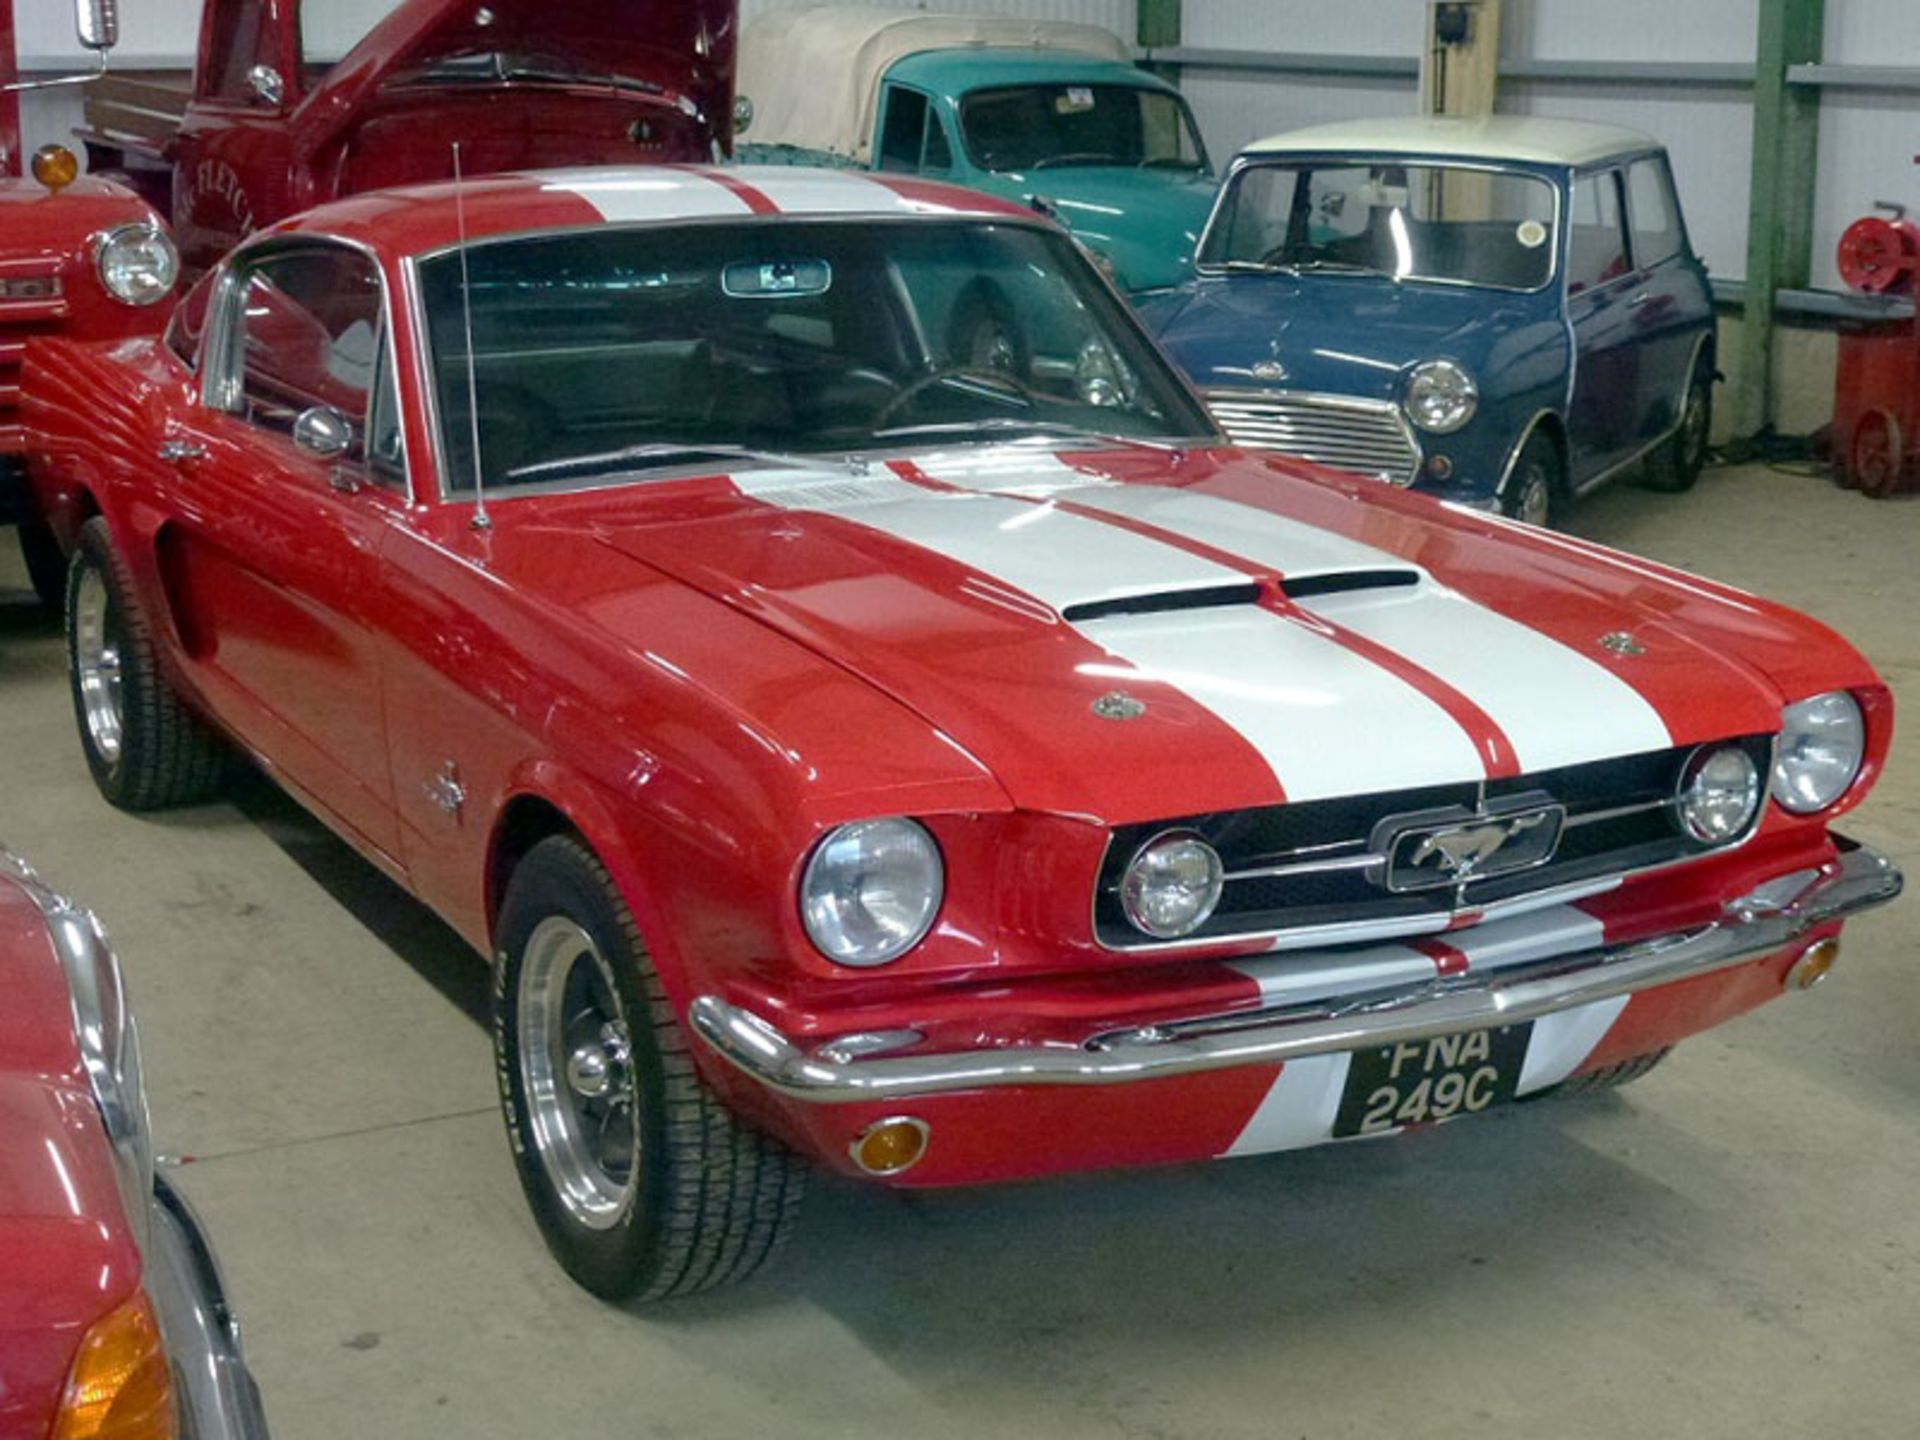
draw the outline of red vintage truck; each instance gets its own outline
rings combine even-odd
[[[157,334],[168,319],[178,273],[202,270],[251,230],[345,194],[450,176],[457,140],[465,174],[574,165],[709,161],[732,147],[736,0],[205,0],[192,72],[117,71],[88,78],[83,128],[87,175],[61,147],[44,147],[30,180],[20,175],[17,96],[0,91],[0,142],[10,167],[0,182],[0,524],[17,523],[36,590],[56,604],[65,579],[62,544],[40,520],[16,415],[19,374],[31,336],[50,333],[93,339]],[[104,59],[117,37],[116,0],[74,0],[81,43]],[[0,0],[0,86],[16,81],[11,0]]]

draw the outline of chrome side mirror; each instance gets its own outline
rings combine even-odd
[[[295,445],[318,458],[331,459],[345,454],[353,443],[353,430],[347,419],[329,406],[313,406],[300,413],[293,423],[292,438]]]
[[[85,48],[102,54],[116,45],[119,37],[117,0],[75,0],[75,22],[79,43]]]
[[[269,106],[279,107],[284,99],[285,89],[283,77],[274,67],[264,64],[256,64],[248,70],[246,77],[247,84],[257,98]]]

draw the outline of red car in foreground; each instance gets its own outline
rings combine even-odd
[[[368,196],[319,209],[245,243],[188,300],[164,343],[38,348],[24,394],[42,497],[78,547],[68,586],[73,692],[86,759],[107,798],[132,810],[205,796],[234,744],[494,960],[502,1106],[525,1188],[555,1254],[598,1293],[663,1297],[741,1276],[771,1253],[811,1161],[900,1185],[955,1185],[1103,1166],[1196,1160],[1396,1131],[1563,1089],[1632,1079],[1678,1041],[1825,974],[1843,918],[1898,893],[1897,870],[1829,829],[1880,773],[1892,731],[1889,692],[1853,648],[1813,621],[1710,581],[1349,476],[1229,447],[1111,289],[1050,222],[977,195],[888,177],[748,169],[548,172]]]
[[[267,1431],[211,1250],[192,1211],[154,1166],[137,1035],[116,959],[94,917],[51,891],[19,860],[0,848],[0,1187],[0,1435],[21,1440],[264,1440]]]

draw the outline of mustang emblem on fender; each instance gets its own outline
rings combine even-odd
[[[1537,812],[1504,821],[1496,821],[1434,833],[1422,840],[1408,859],[1409,866],[1420,868],[1437,859],[1439,870],[1462,881],[1472,877],[1481,865],[1495,856],[1510,840],[1542,824],[1548,817],[1547,812]]]

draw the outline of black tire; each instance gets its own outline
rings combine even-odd
[[[1567,507],[1567,490],[1564,464],[1559,448],[1550,436],[1536,429],[1523,446],[1497,499],[1501,514],[1547,528],[1557,527]]]
[[[623,899],[599,859],[575,837],[562,834],[539,842],[521,862],[509,882],[498,925],[493,1024],[502,1113],[521,1182],[547,1244],[566,1271],[586,1289],[609,1300],[657,1300],[742,1281],[772,1258],[790,1235],[807,1178],[806,1164],[777,1142],[740,1124],[695,1075],[687,1041]],[[572,1063],[582,1049],[597,1050],[605,1067],[596,1078],[607,1086],[596,1142],[584,1138],[595,1123]],[[596,1144],[591,1171],[566,1192],[556,1176]],[[583,935],[593,949],[564,962],[569,972],[556,982],[553,954],[579,944]],[[522,1035],[536,1022],[559,1042]],[[558,998],[542,1023],[541,996]],[[625,1121],[616,1094],[627,1093]]]
[[[203,801],[217,792],[226,774],[228,751],[217,735],[185,705],[158,666],[149,621],[135,601],[132,582],[103,518],[95,517],[83,527],[66,579],[66,625],[70,686],[82,746],[90,772],[102,795],[118,809],[145,811]],[[90,714],[89,694],[97,694],[106,680],[81,631],[96,627],[117,679],[117,744]]]
[[[1640,482],[1643,488],[1660,493],[1683,493],[1695,487],[1706,465],[1711,446],[1714,370],[1704,359],[1695,369],[1675,433],[1647,457]]]
[[[18,527],[19,543],[30,582],[35,593],[48,609],[58,612],[64,604],[67,578],[67,559],[51,529],[43,521],[31,519],[21,522]]]
[[[1615,1089],[1640,1079],[1651,1071],[1670,1053],[1671,1046],[1571,1078],[1543,1092],[1542,1098],[1577,1098]]]

